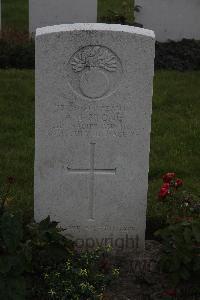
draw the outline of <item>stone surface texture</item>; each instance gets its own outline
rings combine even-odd
[[[139,12],[135,12],[135,21],[142,24],[144,28],[148,28],[155,31],[156,39],[160,42],[165,42],[169,40],[179,41],[184,38],[191,39],[200,39],[200,1],[198,0],[139,0],[135,0],[135,5],[139,5],[141,8]]]
[[[118,252],[123,252],[143,249],[145,237],[146,211],[148,182],[153,80],[154,68],[154,51],[155,37],[152,31],[121,25],[91,24],[76,24],[49,27],[38,29],[36,35],[36,127],[35,180],[35,216],[36,222],[50,215],[51,219],[59,221],[61,226],[66,229],[66,235],[74,240],[77,246],[89,248],[111,244]]]
[[[29,32],[34,33],[37,28],[47,26],[59,24],[75,23],[80,22],[86,23],[89,22],[97,22],[97,0],[29,0]]]

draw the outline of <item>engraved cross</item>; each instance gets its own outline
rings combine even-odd
[[[96,174],[111,175],[115,175],[116,173],[116,168],[114,169],[96,169],[95,166],[95,147],[96,143],[90,143],[90,168],[88,169],[79,169],[67,168],[68,172],[72,174],[83,174],[90,175],[89,190],[89,216],[90,220],[94,220],[94,184],[95,176]]]

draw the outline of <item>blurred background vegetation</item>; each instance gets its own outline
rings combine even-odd
[[[106,20],[111,22],[111,18],[114,22],[114,23],[123,18],[127,24],[132,24],[134,20],[134,0],[98,0],[98,22],[102,22]],[[2,0],[2,25],[3,29],[10,28],[17,30],[28,31],[28,0]]]

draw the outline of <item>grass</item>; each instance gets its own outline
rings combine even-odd
[[[157,214],[157,207],[155,204],[155,196],[162,182],[160,175],[166,172],[176,172],[178,177],[184,179],[184,189],[190,191],[200,197],[200,170],[199,166],[200,132],[200,91],[198,87],[200,84],[200,71],[192,72],[160,71],[155,75],[154,88],[152,124],[150,161],[149,184],[149,191],[148,195],[149,201],[149,213],[153,215]]]
[[[166,172],[176,172],[178,176],[184,180],[185,189],[190,191],[197,195],[200,195],[200,170],[199,166],[200,132],[200,72],[188,72],[182,73],[174,71],[158,71],[155,76],[154,87],[151,144],[149,182],[149,214],[153,215],[157,213],[156,198],[158,190],[161,184],[160,176]],[[15,176],[17,181],[13,188],[12,193],[15,198],[17,204],[28,212],[32,214],[33,200],[33,171],[34,149],[34,72],[25,70],[21,71],[17,70],[0,70],[0,90],[0,113],[1,117],[0,122],[0,182],[2,184],[7,176]]]
[[[2,25],[3,29],[9,28],[13,28],[18,30],[27,31],[28,29],[28,0],[2,0]],[[124,0],[126,1],[118,0],[98,0],[98,21],[100,21],[101,17],[105,16],[108,14],[108,10],[112,10],[117,12],[118,13],[122,13],[126,14],[129,21],[133,18],[132,7],[133,9],[133,1],[131,0]],[[129,9],[123,7],[123,2],[127,2]]]
[[[2,87],[0,90],[0,146],[0,180],[1,186],[5,181],[5,177],[12,175],[16,177],[16,185],[13,186],[12,194],[14,195],[17,205],[22,208],[31,213],[33,202],[33,170],[34,148],[34,76],[33,71],[24,71],[10,70],[4,71],[0,70],[0,86]]]
[[[27,31],[28,29],[28,0],[1,0],[2,6],[2,27],[3,29],[8,28],[6,27],[13,28],[18,30]]]

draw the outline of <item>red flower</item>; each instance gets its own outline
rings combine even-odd
[[[183,185],[183,180],[179,179],[177,179],[175,183],[175,188],[177,188]]]
[[[170,184],[168,183],[164,183],[161,188],[159,192],[159,198],[163,199],[168,195],[170,194],[170,190],[169,187],[170,189]]]
[[[163,296],[168,296],[175,297],[176,295],[176,290],[174,289],[169,289],[163,292]]]
[[[161,188],[162,189],[168,189],[169,191],[170,185],[170,184],[166,182],[164,183],[163,184]]]
[[[167,173],[164,175],[163,175],[162,179],[163,177],[163,182],[168,183],[169,183],[176,177],[176,173]]]

